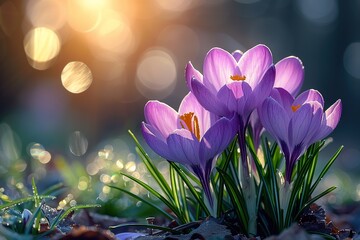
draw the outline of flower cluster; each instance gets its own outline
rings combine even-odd
[[[205,57],[202,74],[191,63],[187,64],[185,72],[186,83],[190,91],[184,98],[181,103],[178,111],[159,101],[149,101],[145,107],[145,120],[142,124],[142,133],[149,146],[158,154],[169,161],[182,164],[199,179],[209,207],[214,208],[214,191],[211,186],[211,175],[219,157],[229,146],[236,135],[239,152],[239,188],[243,188],[242,195],[249,222],[248,233],[256,233],[256,223],[251,223],[252,216],[256,220],[258,205],[252,207],[251,202],[260,202],[261,192],[260,184],[253,177],[253,171],[250,163],[258,160],[250,152],[256,152],[260,147],[260,139],[264,132],[268,132],[277,143],[281,150],[281,155],[285,162],[284,174],[287,185],[292,184],[297,163],[311,145],[327,137],[336,127],[340,119],[342,107],[340,99],[325,111],[323,96],[316,90],[310,89],[298,95],[304,79],[304,69],[301,60],[292,56],[285,58],[274,64],[271,52],[266,45],[258,45],[243,53],[239,51],[231,53],[219,48],[212,48]],[[267,174],[265,170],[258,169],[262,175]],[[250,144],[248,138],[252,140]]]

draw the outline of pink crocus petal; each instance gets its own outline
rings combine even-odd
[[[291,106],[293,105],[294,99],[291,94],[284,89],[282,88],[274,88],[271,93],[270,96],[276,101],[282,105],[285,110],[288,114],[290,116],[293,114]]]
[[[194,78],[198,80],[198,81],[202,83],[203,81],[203,77],[201,73],[193,67],[192,63],[190,62],[186,65],[185,72],[185,77],[186,83],[189,89],[192,90],[191,87],[191,83],[190,83],[192,78]]]
[[[204,78],[204,85],[212,91],[217,91],[224,85],[231,80],[230,76],[233,76],[236,70],[237,63],[232,55],[228,52],[222,49],[218,48],[212,48],[208,53],[205,58],[204,63],[204,68],[203,72]]]
[[[259,116],[264,127],[272,136],[276,138],[280,141],[288,142],[288,128],[290,119],[288,115],[281,105],[272,98],[270,97],[265,100],[260,109],[260,111],[258,111]]]
[[[209,111],[219,116],[228,116],[231,114],[227,109],[225,105],[220,101],[218,99],[212,92],[201,83],[195,79],[192,79],[191,84],[192,92],[195,96],[196,98],[203,107]]]
[[[232,55],[237,62],[239,62],[239,61],[243,54],[240,50],[235,50],[237,51],[232,52]]]
[[[203,159],[205,162],[213,158],[222,152],[227,147],[234,137],[237,130],[237,118],[235,114],[231,120],[226,118],[222,118],[214,124],[214,126],[206,132],[203,138],[200,143],[200,149],[207,149],[200,152],[200,159]]]
[[[175,161],[182,164],[190,165],[199,164],[198,159],[199,161],[199,142],[193,134],[189,131],[185,129],[177,129],[168,137],[167,142],[170,153],[172,157],[171,161]]]
[[[331,106],[325,111],[324,117],[322,122],[322,126],[317,134],[317,140],[320,140],[326,137],[335,129],[338,124],[339,123],[342,111],[342,103],[340,99],[339,99]]]
[[[245,104],[247,98],[251,93],[252,92],[251,87],[246,83],[248,82],[233,82],[231,83],[226,85],[220,89],[217,95],[218,99],[225,105],[230,112],[236,112],[241,115],[242,115],[244,110]]]
[[[314,110],[314,106],[310,104],[305,104],[300,107],[294,114],[291,119],[289,125],[289,145],[294,147],[297,145],[307,146],[312,143],[306,142],[306,138],[309,136],[313,136],[315,130],[320,126],[322,115],[321,116],[322,109],[319,103],[316,103],[320,106],[316,106],[317,110]]]
[[[323,107],[324,105],[324,101],[323,97],[319,91],[312,89],[308,89],[310,90],[305,91],[298,96],[294,101],[293,106],[301,105],[307,102],[311,101],[315,101],[319,102]]]
[[[142,133],[145,140],[154,152],[166,159],[171,159],[171,155],[168,148],[167,144],[163,139],[159,138],[157,131],[159,131],[150,125],[143,122],[141,127],[142,129]]]
[[[172,131],[177,127],[177,112],[169,106],[168,105],[158,101],[150,101],[145,105],[144,109],[144,113],[146,122],[154,127],[159,130],[163,137],[167,138]]]
[[[266,71],[272,64],[272,55],[268,47],[264,45],[257,45],[244,53],[240,60],[238,64],[241,70],[243,75],[245,76],[247,81],[251,87],[255,87],[259,82]]]
[[[194,113],[198,120],[200,133],[201,138],[204,134],[218,118],[215,114],[211,113],[202,107],[198,101],[197,102],[196,98],[193,93],[189,92],[183,99],[180,105],[179,110],[179,114],[180,116],[187,113],[192,112]],[[181,126],[178,127],[181,128]]]
[[[275,67],[271,66],[266,72],[259,83],[255,88],[247,99],[245,105],[246,106],[244,112],[244,114],[247,118],[255,108],[259,107],[263,102],[270,94],[273,88],[275,77]]]
[[[274,87],[283,88],[287,90],[292,96],[296,96],[298,93],[302,85],[304,78],[304,68],[302,63],[300,59],[296,57],[292,56],[285,58],[280,61],[275,65],[276,71],[276,76],[275,80]]]

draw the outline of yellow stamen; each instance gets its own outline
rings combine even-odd
[[[295,105],[291,106],[292,111],[295,112],[300,108],[300,103],[299,105]]]
[[[180,124],[182,128],[187,129],[194,134],[196,138],[200,141],[200,131],[199,124],[197,116],[194,115],[194,112],[188,112],[190,113],[186,113],[180,116]]]
[[[242,81],[246,80],[246,76],[235,75],[231,75],[230,78],[234,81]]]

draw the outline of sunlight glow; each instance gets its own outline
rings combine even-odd
[[[102,11],[105,4],[104,1],[98,0],[68,0],[67,4],[68,14],[68,22],[71,27],[75,30],[81,32],[88,32],[93,31],[97,27],[101,20],[102,16]]]
[[[40,70],[44,70],[48,68],[59,53],[61,46],[60,40],[57,34],[52,30],[48,28],[43,27],[39,27],[33,29],[28,32],[24,40],[24,49],[29,61],[30,65],[34,68]]]

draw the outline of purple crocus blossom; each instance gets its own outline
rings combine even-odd
[[[235,135],[237,130],[237,119],[234,115],[231,119],[224,117],[219,117],[203,108],[196,99],[194,95],[190,92],[184,98],[180,105],[179,111],[177,112],[167,105],[158,101],[150,101],[146,104],[144,109],[146,122],[142,122],[142,130],[144,138],[150,147],[158,154],[168,160],[183,164],[193,172],[199,179],[203,187],[210,204],[212,204],[212,199],[210,191],[210,174],[214,164],[214,161],[220,153],[224,151]]]
[[[220,116],[232,116],[235,112],[239,118],[239,142],[242,160],[246,172],[248,172],[246,147],[245,138],[245,133],[251,112],[261,105],[264,100],[268,97],[273,87],[275,78],[275,68],[273,64],[272,55],[269,49],[264,45],[258,45],[243,53],[237,51],[232,54],[220,48],[214,48],[209,51],[204,61],[203,75],[198,71],[189,63],[186,68],[186,81],[188,86],[203,107],[212,112]]]
[[[341,100],[338,100],[324,112],[324,101],[322,95],[317,91],[312,89],[304,92],[295,99],[285,90],[281,88],[275,88],[272,92],[271,96],[267,98],[259,109],[258,113],[261,121],[266,130],[275,138],[283,151],[286,163],[286,171],[285,180],[290,184],[293,169],[297,160],[311,144],[324,138],[330,134],[336,127],[340,119],[342,108]]]
[[[304,68],[302,63],[300,59],[294,56],[289,56],[279,61],[275,66],[276,73],[274,85],[274,88],[282,88],[289,92],[294,98],[298,93],[303,83],[304,77]],[[257,109],[255,109],[252,113],[249,120],[249,126],[251,127],[254,144],[255,149],[258,149],[260,144],[260,137],[264,129],[258,116]],[[234,57],[239,55],[236,50],[233,54]]]

